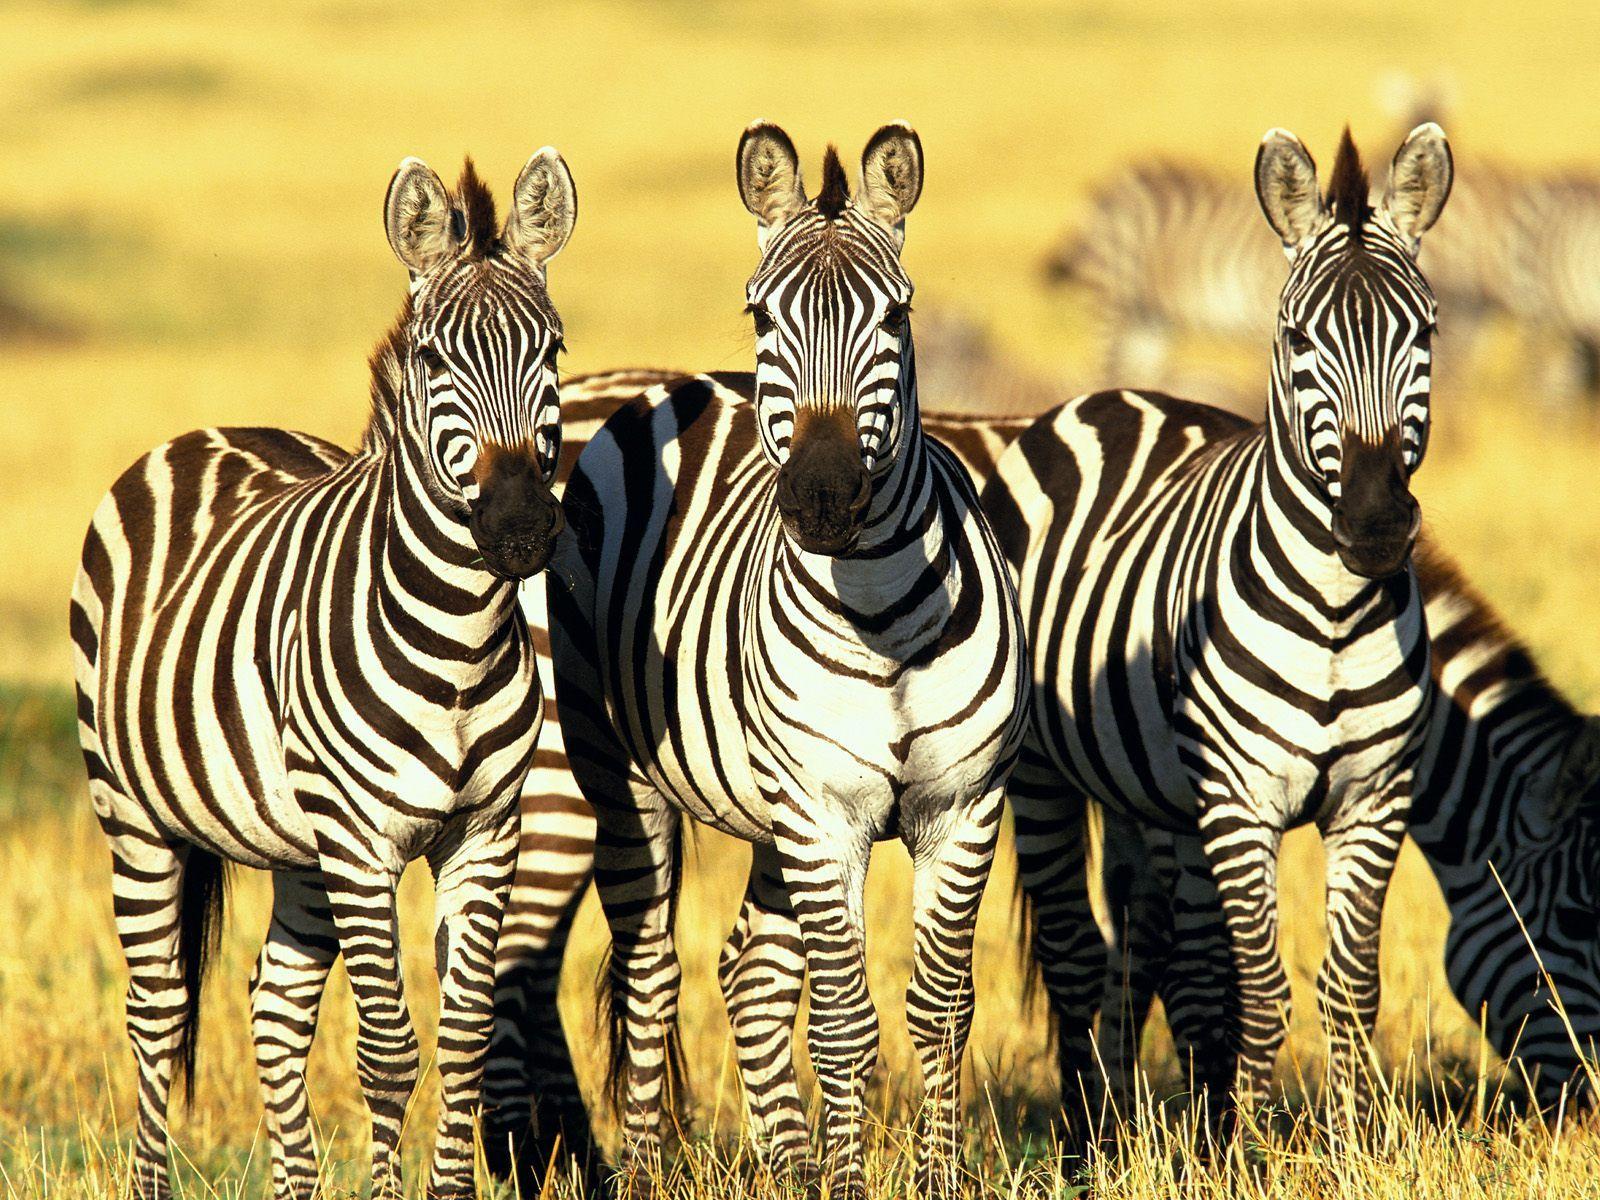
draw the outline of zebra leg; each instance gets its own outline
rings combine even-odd
[[[596,1151],[557,1003],[563,959],[571,927],[592,873],[595,824],[592,810],[579,797],[532,792],[532,781],[539,773],[537,756],[535,771],[523,796],[517,868],[496,951],[495,1027],[484,1077],[485,1149],[489,1169],[499,1178],[515,1176],[524,1196],[539,1195],[558,1150],[577,1164],[587,1188],[595,1185]],[[542,742],[556,724],[546,719]]]
[[[809,979],[810,1011],[807,1046],[823,1100],[824,1173],[831,1179],[831,1196],[857,1200],[865,1195],[864,1154],[867,1085],[878,1057],[879,1025],[867,984],[865,953],[864,884],[871,847],[871,834],[819,805],[813,813],[802,803],[783,800],[772,805],[776,849],[791,902],[799,920]]]
[[[339,954],[338,938],[320,876],[313,872],[278,872],[273,876],[274,902],[267,937],[251,979],[252,1028],[257,1068],[271,1140],[273,1191],[278,1197],[311,1198],[317,1185],[316,1151],[305,1081],[306,1064],[316,1028],[319,1008],[329,970]]]
[[[1112,1110],[1124,1120],[1131,1120],[1137,1108],[1137,1068],[1142,1037],[1171,949],[1172,914],[1170,857],[1156,848],[1163,835],[1141,829],[1138,823],[1102,808],[1101,878],[1108,918],[1108,966],[1101,1003],[1096,1055],[1106,1075]]]
[[[754,1138],[761,1153],[769,1159],[775,1171],[810,1181],[817,1173],[810,1151],[809,1132],[795,1077],[793,1043],[805,968],[800,928],[789,900],[775,848],[755,844],[744,903],[720,957],[718,976],[728,1011]]]
[[[906,843],[915,863],[912,973],[906,996],[908,1031],[920,1061],[924,1092],[920,1123],[919,1180],[925,1197],[940,1198],[963,1192],[960,1072],[974,1010],[972,959],[977,915],[995,849],[1005,792],[1003,782],[970,806],[933,826],[920,828]]]
[[[1159,831],[1145,830],[1156,877],[1162,881],[1170,924],[1165,934],[1166,956],[1152,971],[1181,1060],[1186,1063],[1193,1096],[1201,1104],[1214,1140],[1221,1134],[1220,1122],[1227,1112],[1237,1063],[1232,1032],[1236,1025],[1231,944],[1202,840],[1194,836],[1172,836]]]
[[[350,835],[336,825],[333,831],[320,833],[323,881],[357,1011],[357,1077],[369,1111],[371,1126],[372,1197],[397,1198],[403,1195],[399,1146],[406,1108],[415,1086],[419,1068],[418,1044],[405,1000],[397,924],[396,897],[399,869],[383,865],[369,847],[347,848],[337,838]],[[307,800],[308,807],[326,802]]]
[[[475,1198],[474,1137],[484,1066],[494,1022],[495,964],[496,945],[516,865],[518,834],[518,806],[508,800],[498,819],[463,827],[427,855],[436,880],[435,964],[441,992],[437,1060],[441,1084],[440,1110],[427,1195],[432,1198]]]
[[[1070,1156],[1086,1153],[1103,1118],[1102,1074],[1096,1063],[1092,1031],[1107,968],[1106,946],[1090,904],[1086,847],[1086,803],[1037,748],[1030,733],[1025,742],[1008,786],[1015,819],[1019,879],[1031,916],[1031,948],[1049,998],[1056,1028],[1061,1084],[1061,1106],[1065,1119],[1064,1148]]]
[[[1251,1108],[1267,1096],[1276,1057],[1286,1036],[1290,1005],[1289,983],[1278,950],[1277,862],[1281,831],[1247,821],[1243,805],[1214,803],[1202,809],[1201,824],[1205,852],[1216,886],[1229,939],[1236,990],[1237,1026],[1233,1031],[1237,1058],[1233,1091],[1234,1105]]]
[[[1382,907],[1405,834],[1405,823],[1399,818],[1378,825],[1353,821],[1327,828],[1323,835],[1326,858],[1326,894],[1328,945],[1317,979],[1319,1008],[1331,1041],[1327,1095],[1335,1106],[1342,1106],[1349,1096],[1358,1130],[1366,1128],[1370,1116],[1373,1072],[1378,1068],[1369,1055],[1380,1001],[1379,947]]]
[[[183,1016],[189,1006],[187,986],[179,965],[180,918],[184,849],[165,842],[132,800],[120,795],[108,798],[96,783],[94,801],[111,848],[113,905],[117,932],[130,975],[126,998],[126,1025],[138,1071],[138,1111],[133,1153],[133,1194],[146,1200],[162,1200],[171,1195],[168,1165],[168,1109],[174,1067],[177,1062]]]
[[[673,931],[679,863],[679,815],[661,795],[640,782],[633,787],[631,800],[596,803],[595,881],[614,943],[604,982],[609,989],[612,1048],[608,1080],[612,1093],[621,1099],[622,1144],[619,1165],[623,1189],[646,1190],[660,1167],[663,1116],[668,1097],[669,1071],[675,1046],[678,997],[681,975]]]

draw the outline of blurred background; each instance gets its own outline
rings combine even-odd
[[[384,188],[401,157],[418,154],[450,181],[468,152],[502,197],[528,154],[549,142],[567,157],[581,197],[577,234],[549,274],[575,373],[624,365],[745,370],[752,358],[742,287],[757,258],[753,225],[733,186],[734,148],[745,123],[765,116],[790,130],[813,182],[827,140],[853,165],[869,133],[889,118],[910,119],[925,143],[927,186],[906,231],[925,403],[983,410],[995,380],[1043,403],[1060,388],[1161,383],[1250,410],[1265,396],[1268,334],[1176,329],[1164,359],[1128,359],[1131,376],[1108,378],[1110,300],[1051,261],[1075,231],[1090,230],[1131,163],[1191,162],[1250,211],[1254,148],[1271,125],[1297,131],[1326,169],[1347,120],[1379,181],[1399,137],[1423,108],[1450,132],[1460,182],[1600,175],[1600,6],[1534,0],[1053,4],[1013,0],[438,4],[368,2],[225,4],[52,0],[0,8],[0,705],[0,1025],[30,1059],[0,1053],[0,1128],[16,1112],[68,1161],[83,1131],[125,1128],[132,1072],[121,1038],[121,964],[110,934],[103,851],[83,798],[70,693],[66,607],[81,537],[102,490],[140,453],[180,431],[212,424],[286,425],[352,444],[367,414],[366,354],[396,313],[406,281],[381,229]],[[1489,311],[1458,341],[1450,302],[1442,296],[1433,450],[1418,479],[1428,525],[1579,704],[1600,704],[1600,517],[1593,508],[1600,438],[1586,382],[1547,368],[1549,329],[1525,313]],[[1430,1031],[1474,1055],[1471,1020],[1450,1002],[1436,968],[1443,913],[1431,881],[1408,857],[1386,944],[1386,1036],[1398,1055]],[[244,1043],[243,980],[261,927],[260,884],[250,880],[219,983],[230,999],[208,1032],[196,1141],[250,1140],[256,1114]],[[974,1053],[992,1074],[1043,1050],[1038,1014],[1019,1026],[1005,879],[986,905],[980,976],[1004,980]],[[1302,1022],[1315,1021],[1305,986],[1321,949],[1315,847],[1297,842],[1303,888],[1287,932]],[[317,1056],[334,1118],[360,1122],[350,1079],[348,1002],[332,1002]],[[714,916],[684,944],[687,974],[706,973],[737,889],[696,884]],[[880,1001],[892,1001],[904,979],[903,920],[884,925]],[[1575,237],[1568,288],[1600,287],[1600,241]],[[903,910],[903,853],[879,874],[880,902]],[[600,948],[594,920],[580,928],[581,992]],[[419,976],[412,994],[426,1018],[430,982]],[[409,885],[414,914],[424,910],[426,880]],[[720,1018],[704,989],[708,1037]]]

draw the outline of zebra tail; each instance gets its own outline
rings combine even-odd
[[[185,985],[185,1004],[178,1030],[178,1064],[186,1098],[192,1102],[203,983],[208,968],[218,949],[229,884],[229,864],[216,854],[191,845],[182,867],[178,959]]]

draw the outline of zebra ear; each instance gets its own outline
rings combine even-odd
[[[1395,153],[1380,209],[1400,234],[1411,242],[1414,252],[1422,236],[1438,219],[1453,186],[1453,156],[1443,130],[1432,121],[1416,126]]]
[[[561,252],[571,235],[577,216],[576,190],[569,170],[562,157],[554,148],[546,146],[534,154],[524,166],[514,187],[510,211],[506,220],[503,239],[507,246],[521,254],[538,268]]]
[[[882,126],[872,137],[863,152],[859,204],[875,220],[903,239],[904,219],[918,201],[923,184],[923,153],[919,137],[908,123],[901,121]]]
[[[1266,218],[1292,258],[1308,237],[1321,228],[1326,212],[1318,187],[1314,160],[1301,141],[1286,129],[1274,128],[1264,136],[1255,162],[1255,182],[1258,199]]]
[[[759,120],[749,126],[741,137],[736,158],[737,180],[745,207],[758,218],[758,243],[763,250],[776,230],[804,209],[806,201],[796,149],[788,136],[777,124]]]
[[[396,255],[414,276],[425,274],[442,262],[458,253],[461,246],[448,193],[438,176],[421,160],[410,156],[400,164],[390,183],[385,204],[385,222],[388,239]]]
[[[1585,719],[1583,726],[1563,757],[1558,777],[1553,807],[1559,815],[1566,816],[1576,811],[1586,796],[1600,779],[1600,717],[1591,716]]]

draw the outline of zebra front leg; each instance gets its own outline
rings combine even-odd
[[[879,1025],[867,983],[865,952],[864,885],[871,847],[871,835],[834,812],[818,820],[798,802],[783,800],[772,804],[775,846],[792,906],[798,917],[809,976],[810,1010],[807,1047],[823,1100],[824,1173],[831,1181],[831,1196],[855,1200],[865,1195],[864,1154],[867,1085],[878,1058]]]
[[[130,974],[126,997],[126,1025],[138,1072],[137,1119],[132,1161],[133,1195],[148,1200],[164,1200],[171,1195],[168,1162],[168,1110],[174,1068],[178,1061],[182,1027],[190,1008],[190,998],[179,960],[183,850],[164,841],[129,799],[119,795],[107,800],[97,786],[94,800],[111,849],[113,906],[117,933]]]
[[[1084,800],[1035,747],[1031,733],[1026,739],[1008,786],[1014,812],[1019,881],[1029,910],[1031,950],[1049,998],[1056,1029],[1063,1120],[1063,1149],[1068,1156],[1086,1155],[1097,1139],[1104,1120],[1104,1089],[1093,1040],[1093,1018],[1102,995],[1108,962],[1105,941],[1092,911],[1089,894]]]
[[[341,827],[318,833],[323,880],[357,1012],[357,1077],[370,1114],[372,1197],[397,1198],[403,1195],[399,1146],[406,1109],[419,1075],[418,1043],[405,1000],[398,934],[395,891],[401,868],[382,861],[388,847],[344,843],[353,833]]]
[[[907,830],[907,845],[915,863],[912,973],[906,996],[908,1032],[919,1057],[924,1088],[919,1134],[919,1180],[925,1197],[940,1198],[965,1191],[961,1135],[965,1127],[960,1107],[960,1073],[974,1009],[972,958],[977,915],[994,853],[1004,798],[1003,784],[934,826]]]
[[[518,864],[496,951],[495,1027],[484,1077],[484,1138],[487,1163],[496,1178],[515,1179],[524,1196],[539,1195],[558,1151],[578,1169],[586,1191],[598,1186],[598,1158],[557,1004],[564,955],[572,923],[592,874],[595,819],[589,806],[579,797],[531,791],[545,751],[542,745],[522,800]],[[541,738],[545,742],[558,725],[547,718]]]
[[[601,983],[609,992],[611,1054],[607,1077],[608,1092],[621,1103],[622,1143],[618,1166],[623,1191],[647,1192],[661,1171],[662,1127],[675,1046],[678,998],[681,976],[673,929],[679,870],[679,814],[657,793],[639,782],[630,801],[596,803],[595,881],[612,937],[611,957]]]
[[[1351,1114],[1359,1131],[1368,1127],[1372,1100],[1372,1084],[1378,1068],[1370,1053],[1380,1000],[1380,929],[1383,903],[1405,834],[1405,821],[1395,815],[1377,824],[1350,821],[1324,830],[1328,945],[1317,979],[1319,1007],[1331,1044],[1326,1092],[1331,1106]]]
[[[777,854],[773,846],[755,844],[744,903],[720,957],[718,976],[728,1012],[754,1139],[761,1154],[769,1160],[774,1171],[808,1181],[816,1176],[816,1166],[810,1151],[809,1132],[795,1077],[793,1042],[806,963],[800,928],[791,905]]]
[[[480,1103],[482,1077],[494,1021],[495,965],[496,946],[517,860],[518,816],[515,801],[508,797],[499,816],[473,825],[451,835],[427,855],[436,879],[435,965],[441,990],[437,1061],[441,1084],[440,1111],[428,1188],[429,1198],[475,1198],[474,1131]]]
[[[306,1064],[316,1028],[319,1008],[328,973],[339,952],[338,938],[320,876],[314,872],[279,872],[273,876],[274,899],[271,922],[251,980],[252,1029],[257,1069],[270,1135],[274,1194],[279,1197],[310,1198],[317,1186],[316,1150],[305,1080]]]
[[[1278,948],[1279,911],[1277,881],[1277,860],[1282,831],[1249,821],[1244,804],[1212,803],[1202,809],[1201,828],[1205,853],[1218,894],[1229,941],[1236,992],[1236,1025],[1232,1032],[1236,1056],[1232,1108],[1252,1109],[1267,1096],[1276,1057],[1286,1036],[1290,1009],[1290,989]],[[1223,1114],[1231,1125],[1232,1114]]]

